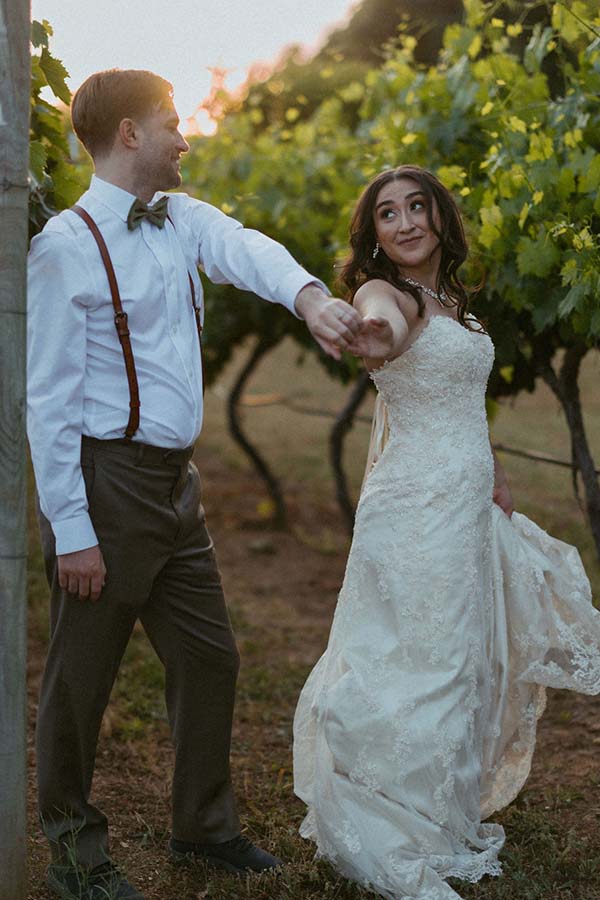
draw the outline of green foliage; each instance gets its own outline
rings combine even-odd
[[[600,18],[595,1],[517,4],[518,16],[501,18],[498,11],[515,5],[466,0],[464,22],[449,24],[436,65],[422,66],[415,60],[415,38],[401,36],[382,65],[334,92],[307,118],[296,117],[293,105],[281,121],[256,131],[257,109],[249,105],[223,119],[215,136],[195,141],[186,163],[186,178],[193,192],[283,242],[310,270],[332,285],[335,259],[343,256],[349,219],[360,190],[377,171],[409,161],[434,169],[459,200],[475,254],[470,276],[485,283],[474,310],[487,322],[497,345],[497,362],[490,385],[493,397],[533,387],[537,358],[550,359],[556,349],[581,341],[593,347],[600,337],[600,120],[597,113],[600,90]],[[207,350],[217,358],[213,335],[235,340],[236,333],[278,337],[285,331],[310,350],[315,349],[297,323],[247,298],[221,302],[228,289],[210,289]],[[340,372],[345,378],[354,371],[351,364]]]
[[[343,240],[332,225],[339,217],[341,201],[347,216],[363,178],[354,158],[355,148],[351,132],[343,122],[343,103],[338,97],[321,105],[310,121],[283,128],[274,125],[255,136],[251,111],[229,117],[222,123],[217,137],[197,139],[184,163],[185,178],[194,193],[252,227],[278,239],[284,238],[290,252],[309,265],[311,273],[331,283],[333,275],[332,263]],[[205,346],[206,377],[210,381],[229,357],[236,343],[250,335],[257,335],[273,343],[290,333],[303,350],[317,350],[303,323],[292,318],[287,311],[262,303],[231,288],[208,286]],[[322,363],[332,372],[346,378],[356,371],[357,362],[350,358],[343,367],[321,353]],[[346,173],[346,181],[336,185],[341,171]]]
[[[409,35],[417,41],[416,56],[419,61],[429,64],[435,63],[442,39],[444,27],[454,21],[460,21],[462,10],[461,0],[421,0],[417,3],[412,0],[364,0],[354,8],[349,23],[332,32],[319,55],[323,57],[339,53],[346,58],[363,60],[372,67],[380,64],[382,56],[382,47],[395,40],[399,33]]]
[[[70,101],[70,92],[66,84],[68,73],[61,61],[54,57],[50,50],[50,39],[53,33],[51,25],[45,19],[41,22],[33,21],[31,29],[31,42],[33,46],[31,61],[30,161],[30,194],[29,209],[30,235],[34,234],[41,230],[48,218],[56,212],[71,205],[81,193],[82,188],[80,172],[72,164],[64,109],[49,102],[41,97],[43,89],[49,88],[57,99],[68,105]]]
[[[421,63],[435,63],[441,44],[445,25],[460,19],[462,7],[461,0],[419,0],[418,6],[411,0],[362,0],[353,10],[348,22],[331,33],[315,56],[308,60],[294,44],[285,50],[272,73],[263,81],[257,80],[249,84],[243,102],[254,110],[253,119],[257,132],[269,125],[309,118],[320,104],[339,91],[344,92],[344,114],[349,123],[356,124],[356,108],[363,95],[355,90],[356,84],[363,81],[369,68],[381,65],[384,55],[384,47],[393,45],[400,34],[415,41],[415,56]],[[218,100],[231,110],[239,108],[239,101],[220,94]]]
[[[342,53],[321,54],[307,62],[300,56],[296,47],[291,47],[282,58],[276,69],[266,81],[251,84],[242,100],[243,105],[252,109],[252,122],[257,133],[269,125],[278,124],[283,126],[287,123],[310,118],[321,103],[336,92],[355,82],[364,80],[368,67],[365,62],[345,57]],[[357,97],[354,103],[349,98],[345,106],[345,113],[349,122],[356,124],[356,109],[361,98]],[[240,101],[221,96],[226,108],[238,109]]]

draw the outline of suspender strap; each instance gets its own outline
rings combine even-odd
[[[204,361],[202,342],[202,336],[203,328],[201,320],[201,313],[200,308],[197,304],[194,286],[191,274],[188,269],[188,276],[191,292],[192,304],[193,306],[196,323],[200,348],[200,356],[202,379],[202,390],[204,395],[206,384]]]
[[[191,274],[188,269],[188,277],[191,293],[191,300],[194,312],[200,348],[200,355],[202,378],[202,388],[204,393],[206,386],[204,359],[202,349],[202,336],[203,328],[201,320],[201,311],[196,301],[196,295],[193,280]],[[167,212],[167,217],[176,233],[175,225],[171,217]]]
[[[114,323],[122,349],[129,388],[130,400],[129,404],[130,410],[129,420],[125,432],[125,438],[131,439],[139,428],[139,414],[140,406],[139,389],[128,324],[128,317],[122,306],[118,284],[108,249],[101,233],[92,217],[78,204],[70,208],[83,220],[90,230],[97,244],[106,272],[109,284],[114,312]],[[195,290],[192,277],[188,269],[188,276],[191,293],[191,298],[199,340],[203,382],[203,392],[205,387],[204,368],[202,349],[202,328],[200,308],[197,304]],[[169,222],[175,227],[169,215]]]
[[[202,343],[202,335],[203,327],[201,322],[200,309],[196,302],[195,290],[191,274],[188,269],[188,276],[191,292],[191,296],[200,344],[201,347]]]
[[[81,206],[75,205],[70,208],[84,221],[90,230],[98,246],[108,279],[114,311],[114,322],[123,353],[129,389],[130,400],[129,404],[130,410],[129,419],[125,432],[125,437],[130,440],[138,429],[140,404],[138,383],[133,354],[131,346],[127,314],[123,310],[117,281],[108,249],[100,231],[91,216]]]

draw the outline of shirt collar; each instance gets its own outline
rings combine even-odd
[[[93,197],[116,214],[120,218],[124,221],[127,221],[128,214],[131,207],[136,198],[134,195],[115,185],[100,178],[94,174],[91,179],[89,190]]]

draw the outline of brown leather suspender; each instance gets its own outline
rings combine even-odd
[[[200,353],[202,377],[203,394],[205,389],[204,364],[204,360],[202,352],[202,336],[203,328],[201,320],[201,311],[196,302],[196,296],[193,281],[191,274],[188,269],[188,276],[191,292],[191,299],[194,312],[200,347]],[[176,234],[175,225],[170,215],[167,212],[167,218],[171,224]]]
[[[128,327],[128,315],[123,311],[118,285],[110,256],[104,240],[96,224],[92,218],[82,207],[75,205],[71,209],[83,219],[90,230],[98,246],[106,271],[109,283],[114,311],[114,322],[123,353],[129,388],[130,400],[130,411],[128,423],[125,432],[125,437],[130,440],[139,428],[139,414],[140,404],[138,383]]]
[[[188,276],[191,292],[191,298],[194,311],[200,349],[200,358],[202,378],[202,390],[204,395],[206,385],[204,361],[202,342],[202,338],[203,326],[201,320],[201,311],[196,302],[196,296],[193,281],[191,274],[188,269]],[[172,220],[168,217],[170,222]]]
[[[114,323],[122,349],[128,382],[130,399],[129,405],[130,409],[129,419],[125,432],[125,438],[131,440],[139,427],[140,407],[139,389],[134,359],[131,345],[127,314],[123,309],[116,277],[108,249],[101,233],[92,217],[78,204],[70,208],[83,220],[90,230],[98,246],[108,279],[114,311]],[[188,277],[200,345],[200,352],[202,364],[202,327],[199,307],[197,306],[194,286],[191,274],[188,269]]]

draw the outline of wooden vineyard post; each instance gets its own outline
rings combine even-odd
[[[26,900],[26,886],[26,523],[25,365],[26,351],[26,261],[28,234],[28,194],[30,69],[29,52],[30,16],[29,0],[0,0],[0,900]]]

